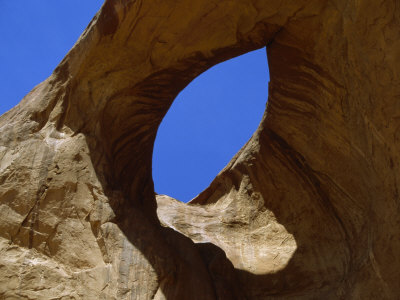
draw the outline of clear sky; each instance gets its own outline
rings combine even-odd
[[[156,193],[165,194],[185,202],[191,199],[207,187],[219,172],[248,140],[257,128],[264,112],[267,98],[269,76],[265,48],[241,56],[219,64],[206,71],[190,83],[178,96],[161,124],[158,132],[153,155],[153,175]]]
[[[74,44],[102,4],[103,0],[0,0],[0,34],[1,38],[0,57],[0,113],[5,112],[15,105],[35,86],[48,77]]]
[[[261,49],[233,59],[215,66],[198,77],[180,93],[161,124],[156,141],[153,156],[153,176],[156,193],[166,194],[185,202],[191,199],[203,190],[246,142],[257,128],[265,109],[269,76],[265,49]],[[103,0],[0,0],[0,34],[2,38],[0,50],[0,115],[14,106],[34,87],[48,77],[73,45],[102,4]]]

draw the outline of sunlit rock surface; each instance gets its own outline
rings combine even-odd
[[[400,147],[400,7],[395,0],[377,1],[210,1],[206,0],[176,1],[107,1],[73,48],[50,77],[29,93],[18,106],[0,117],[0,299],[343,299],[400,299],[400,232],[399,177]],[[158,126],[175,97],[191,80],[214,64],[267,45],[270,77],[268,106],[260,126],[249,141],[205,191],[186,205],[165,196],[155,197],[151,173],[152,149]]]

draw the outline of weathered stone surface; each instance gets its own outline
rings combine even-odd
[[[396,0],[375,1],[210,1],[206,0],[176,1],[133,1],[107,0],[73,48],[50,77],[25,97],[18,106],[0,117],[0,298],[9,299],[399,299],[400,238],[399,172],[400,146],[400,7]],[[203,193],[186,205],[165,196],[157,196],[159,221],[151,174],[151,154],[157,128],[177,93],[199,74],[214,64],[267,45],[271,79],[267,111],[256,133]]]

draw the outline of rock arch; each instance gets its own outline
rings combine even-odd
[[[75,45],[51,76],[27,95],[17,107],[0,117],[0,211],[1,259],[0,293],[5,297],[48,297],[53,295],[78,298],[123,299],[339,299],[394,299],[398,294],[398,231],[399,215],[398,178],[399,76],[399,7],[391,0],[376,4],[346,1],[131,1],[107,0]],[[177,204],[173,199],[159,198],[158,212],[161,222],[171,228],[162,227],[158,220],[151,173],[151,154],[157,127],[178,92],[199,74],[214,64],[267,45],[271,80],[267,112],[256,134],[206,190],[189,205]]]

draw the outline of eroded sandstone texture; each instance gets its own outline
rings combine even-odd
[[[18,106],[0,117],[0,299],[363,299],[400,299],[400,201],[399,197],[400,175],[400,6],[398,0],[370,1],[340,0],[232,0],[220,1],[198,0],[107,0],[76,44],[50,77],[26,96]],[[250,140],[203,193],[186,206],[164,195],[155,200],[151,172],[152,148],[158,126],[177,93],[200,73],[217,63],[266,45],[271,73],[268,106],[259,128]]]

